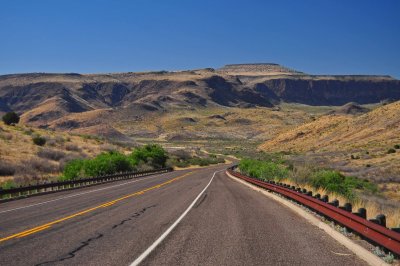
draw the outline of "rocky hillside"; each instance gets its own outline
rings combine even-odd
[[[267,141],[258,148],[270,152],[290,152],[294,161],[302,162],[306,161],[315,165],[324,165],[330,168],[335,168],[345,173],[371,179],[379,182],[383,181],[396,184],[397,189],[400,189],[399,183],[400,179],[400,101],[385,105],[363,114],[358,112],[356,116],[338,112],[331,112],[318,118],[311,122],[305,123],[292,129],[283,131],[273,138]],[[354,109],[354,105],[348,105],[338,109],[337,111]],[[400,194],[396,192],[399,200]]]
[[[387,76],[312,76],[274,64],[242,64],[238,65],[228,65],[218,70],[207,69],[173,72],[162,71],[158,72],[100,74],[51,74],[41,73],[6,75],[0,76],[0,112],[15,111],[22,115],[22,122],[30,125],[65,130],[80,130],[84,132],[96,132],[103,122],[110,125],[102,128],[102,135],[121,137],[120,132],[113,127],[118,122],[142,121],[154,114],[163,114],[176,110],[197,110],[215,108],[271,108],[283,102],[298,103],[318,106],[323,105],[342,105],[349,102],[366,103],[376,103],[386,100],[400,100],[400,81]]]
[[[344,109],[348,109],[349,105],[339,108],[338,111],[320,117],[314,121],[306,123],[288,131],[283,132],[273,139],[266,142],[261,146],[262,149],[269,150],[303,151],[314,150],[321,150],[328,151],[342,149],[342,150],[370,148],[380,148],[386,152],[388,148],[396,144],[400,144],[400,101],[379,107],[367,113],[356,116],[347,115],[346,113],[338,112]],[[354,105],[350,107],[354,108]]]
[[[371,77],[361,76],[324,76],[318,77],[308,76],[292,77],[282,78],[273,78],[256,81],[255,88],[262,92],[267,91],[279,99],[288,102],[294,102],[317,106],[326,105],[342,105],[351,102],[356,102],[360,104],[375,103],[384,100],[398,100],[400,95],[400,81],[384,76]]]

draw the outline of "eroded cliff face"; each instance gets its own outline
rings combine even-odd
[[[251,107],[271,107],[282,102],[289,102],[313,105],[328,105],[339,106],[353,101],[360,104],[377,103],[385,100],[394,101],[400,99],[400,81],[387,76],[313,76],[274,64],[229,65],[219,70],[207,69],[173,72],[120,73],[110,74],[51,74],[41,73],[0,76],[0,112],[15,111],[21,114],[30,112],[29,121],[40,121],[44,116],[47,120],[57,119],[69,113],[78,113],[96,110],[112,109],[116,112],[131,110],[138,111],[164,111],[170,108],[205,108],[216,105],[221,106],[246,108]]]
[[[362,104],[377,103],[381,101],[388,100],[394,101],[400,99],[400,80],[389,80],[376,78],[370,80],[353,78],[351,79],[301,79],[279,78],[277,79],[270,79],[256,85],[261,93],[266,93],[280,99],[281,101],[299,103],[311,105],[332,105],[337,106],[345,104],[349,102],[355,102]]]

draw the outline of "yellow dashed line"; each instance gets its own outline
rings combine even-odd
[[[148,191],[160,188],[166,185],[176,181],[180,179],[193,173],[194,172],[190,172],[183,175],[174,178],[162,183],[142,190],[119,198],[111,201],[106,202],[102,204],[85,210],[65,217],[59,219],[33,228],[28,230],[23,231],[9,236],[8,237],[0,238],[0,242],[3,242],[12,239],[16,238],[20,238],[36,233],[49,228],[53,225],[57,224],[62,222],[88,213],[101,208],[105,208],[113,205],[118,202],[132,197],[141,195]]]

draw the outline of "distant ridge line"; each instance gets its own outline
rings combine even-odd
[[[230,66],[236,66],[251,65],[267,65],[282,66],[276,63],[237,63],[235,64],[226,64],[225,67]]]

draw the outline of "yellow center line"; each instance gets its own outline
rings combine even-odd
[[[96,210],[100,208],[105,208],[113,205],[118,202],[132,197],[141,195],[149,191],[160,188],[166,185],[176,181],[180,179],[193,173],[194,172],[190,172],[183,175],[174,178],[162,183],[142,190],[134,193],[130,194],[124,196],[111,201],[106,202],[100,205],[90,208],[56,220],[47,223],[12,235],[0,239],[0,243],[11,239],[24,237],[46,229],[50,228],[51,226],[62,222],[88,213]]]
[[[21,238],[27,236],[31,234],[33,234],[40,231],[44,230],[48,228],[50,228],[50,226],[45,226],[47,227],[42,227],[32,231],[28,232],[24,234],[19,235],[18,238]]]

